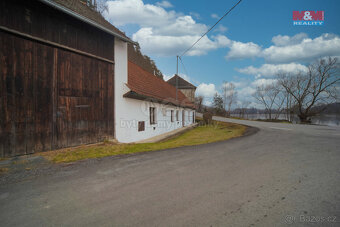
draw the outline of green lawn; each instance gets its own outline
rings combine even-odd
[[[104,143],[93,145],[76,147],[53,151],[44,152],[37,154],[43,156],[49,160],[57,163],[68,162],[72,162],[84,159],[93,158],[97,158],[116,155],[136,153],[157,150],[186,146],[196,145],[220,141],[225,140],[243,135],[246,129],[246,126],[231,123],[215,122],[211,125],[203,125],[195,128],[175,137],[162,142],[137,144],[120,144]]]

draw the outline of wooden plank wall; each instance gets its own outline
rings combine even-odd
[[[1,78],[0,82],[1,92],[1,105],[0,114],[1,130],[0,153],[2,157],[18,155],[29,153],[40,150],[46,150],[51,148],[51,136],[52,128],[50,123],[52,114],[51,97],[52,81],[49,77],[53,74],[51,65],[53,64],[53,48],[36,43],[24,40],[6,33],[0,32],[0,60]]]
[[[58,95],[57,118],[57,126],[58,142],[57,147],[64,147],[87,143],[96,142],[108,135],[113,135],[114,129],[114,109],[113,77],[107,75],[113,75],[113,64],[106,63],[65,51],[58,50],[58,61],[57,65],[58,71]]]
[[[110,63],[55,47],[31,40],[6,32],[0,31],[0,147],[0,157],[6,157],[26,154],[82,144],[97,142],[109,137],[114,138],[114,65]],[[93,40],[87,42],[88,37],[79,39],[76,34],[74,45],[72,39],[66,39],[66,44],[103,57],[113,59],[114,54],[112,49],[99,47],[102,43],[95,48],[86,47],[85,42],[90,45]],[[61,37],[60,27],[52,28],[45,27],[46,32]],[[109,42],[104,35],[102,42],[113,46],[113,36]],[[0,25],[4,24],[4,17],[0,14]],[[8,9],[0,9],[1,12],[13,10],[7,4]],[[96,39],[101,40],[101,35],[96,32]],[[34,10],[32,10],[31,18],[35,18]],[[111,51],[110,56],[105,51]],[[36,16],[41,20],[47,19]],[[13,20],[18,20],[13,15]],[[78,41],[84,44],[78,45]],[[22,11],[19,6],[18,12]],[[0,3],[4,5],[6,1]]]
[[[0,111],[0,157],[26,154],[53,149],[101,141],[105,138],[114,136],[114,65],[92,58],[20,38],[0,31],[0,65],[1,73],[0,88],[1,92],[0,101],[1,106]]]
[[[114,60],[114,40],[112,36],[104,32],[75,19],[69,16],[35,0],[2,0],[0,3],[0,25],[27,34],[57,43],[98,56],[112,60]]]

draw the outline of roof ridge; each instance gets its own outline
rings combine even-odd
[[[175,83],[176,77],[179,78],[180,81],[177,82],[181,83],[181,82],[185,84],[181,85],[179,83],[179,88],[183,87],[181,88],[188,87],[195,88],[197,87],[183,78],[176,74],[168,80],[166,82],[172,85],[172,86],[176,86]]]
[[[128,60],[128,81],[127,85],[130,89],[130,91],[151,98],[155,98],[159,100],[167,103],[171,103],[175,105],[191,108],[194,108],[194,104],[179,90],[177,90],[177,95],[178,93],[177,99],[175,98],[176,94],[176,88],[162,79],[157,77],[144,69],[139,65],[133,62]],[[126,93],[124,97],[130,97]]]

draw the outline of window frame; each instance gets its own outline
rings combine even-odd
[[[157,123],[156,116],[156,107],[149,107],[149,117],[150,125],[153,125]]]
[[[145,130],[145,121],[139,121],[138,124],[138,132],[146,131]]]

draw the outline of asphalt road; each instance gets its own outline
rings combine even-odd
[[[7,226],[262,226],[340,226],[340,128],[323,126],[298,125],[231,120],[235,122],[254,126],[260,129],[256,134],[223,142],[147,153],[124,157],[87,161],[57,169],[54,173],[25,178],[19,181],[0,185],[0,226]]]

